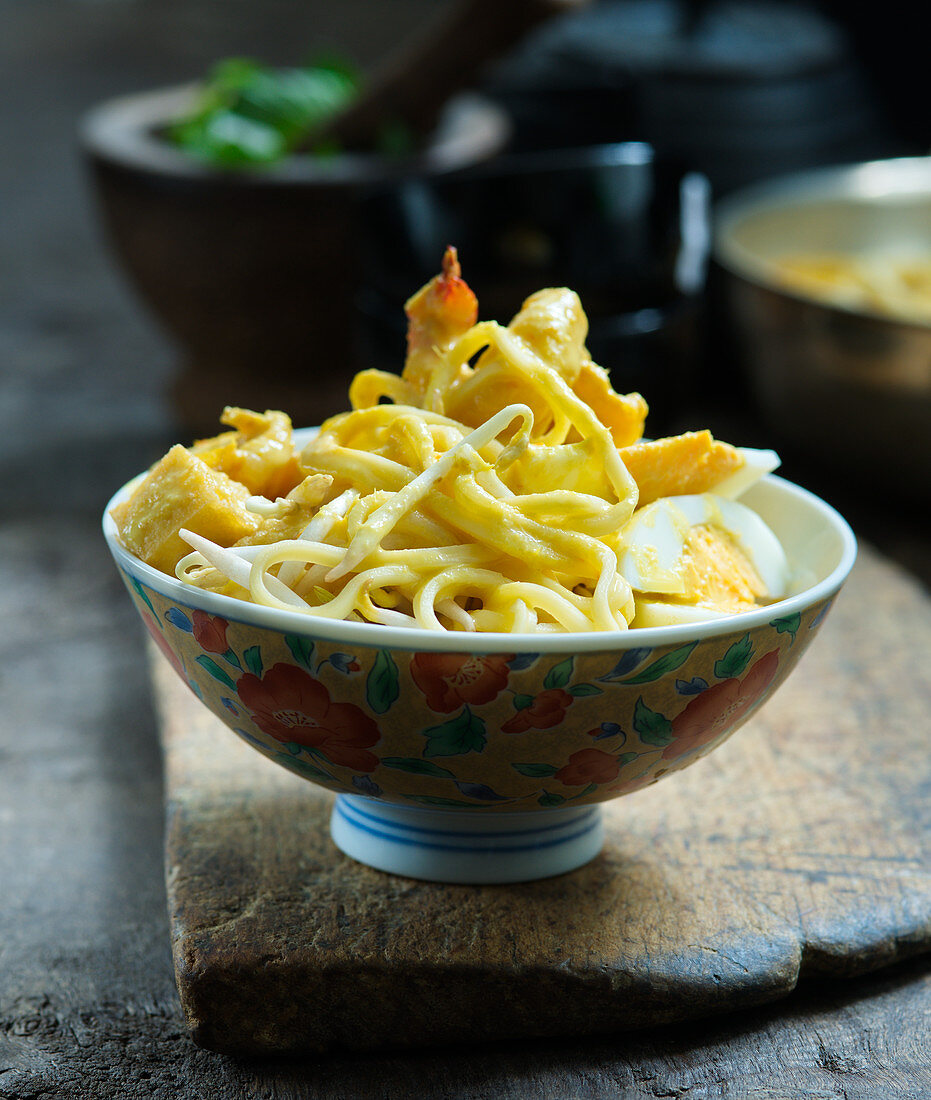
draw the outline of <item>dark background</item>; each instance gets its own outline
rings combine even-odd
[[[99,514],[113,489],[164,450],[180,431],[167,394],[177,355],[122,281],[100,232],[74,135],[82,111],[104,97],[194,78],[216,57],[243,53],[282,63],[294,63],[306,44],[336,45],[367,67],[440,5],[432,0],[314,2],[170,0],[0,0],[0,749],[0,1098],[36,1097],[677,1096],[931,1096],[927,1041],[931,988],[928,963],[919,961],[840,986],[810,987],[785,1004],[669,1032],[461,1052],[419,1053],[281,1065],[218,1057],[193,1047],[186,1035],[173,984],[162,878],[162,779],[141,634],[99,536]],[[892,151],[923,152],[929,149],[926,48],[909,5],[886,4],[861,11],[839,4],[821,9],[842,22],[882,117],[882,137]],[[871,501],[857,530],[926,579],[929,553],[921,517]]]

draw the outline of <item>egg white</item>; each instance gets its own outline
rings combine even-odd
[[[765,587],[768,599],[778,599],[787,594],[790,582],[790,570],[786,554],[777,537],[756,512],[739,502],[713,492],[662,498],[637,511],[623,531],[619,569],[637,596],[637,613],[633,626],[654,626],[704,620],[733,612],[698,605],[700,593],[690,592],[688,586],[689,575],[686,544],[692,527],[704,526],[732,541],[751,564]]]
[[[773,450],[741,447],[737,449],[744,459],[742,466],[714,486],[714,494],[733,500],[738,498],[753,484],[767,474],[771,473],[781,465],[779,455]]]

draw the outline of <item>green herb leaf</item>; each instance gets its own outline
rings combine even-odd
[[[231,168],[276,163],[298,147],[358,93],[359,80],[346,64],[329,61],[296,68],[270,68],[247,58],[230,58],[215,65],[206,78],[197,103],[190,114],[174,123],[166,132],[167,139],[197,158],[217,167]]]

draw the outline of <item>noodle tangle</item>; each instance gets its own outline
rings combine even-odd
[[[637,505],[637,489],[609,428],[571,386],[588,358],[584,346],[587,324],[577,297],[569,290],[546,290],[530,299],[509,327],[475,320],[474,297],[460,277],[453,250],[448,251],[443,273],[408,302],[409,348],[403,374],[361,371],[349,387],[352,410],[329,419],[299,455],[303,475],[328,478],[325,496],[298,537],[224,547],[184,529],[181,534],[193,551],[179,562],[175,574],[187,583],[238,594],[256,603],[327,619],[349,619],[434,630],[548,632],[626,629],[635,607],[630,587],[619,571],[617,535]],[[256,501],[256,514],[273,515],[274,508]]]

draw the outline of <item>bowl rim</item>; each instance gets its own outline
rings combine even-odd
[[[112,97],[88,109],[78,121],[78,145],[90,159],[143,173],[225,186],[252,187],[312,186],[327,187],[384,183],[414,175],[444,174],[470,167],[494,156],[506,146],[512,130],[507,113],[493,101],[477,93],[462,93],[449,102],[427,147],[416,153],[391,159],[376,153],[343,153],[326,159],[297,153],[274,165],[221,169],[202,162],[158,138],[154,130],[176,118],[196,97],[201,84],[190,82]]]
[[[752,285],[812,307],[898,329],[905,328],[921,332],[931,329],[931,322],[891,315],[865,307],[856,307],[819,298],[777,281],[766,262],[734,239],[735,232],[751,217],[794,207],[800,208],[829,201],[865,204],[877,204],[908,198],[931,200],[931,156],[911,156],[838,164],[782,174],[759,181],[723,197],[713,206],[711,257],[727,273]]]
[[[229,621],[356,647],[413,652],[439,652],[477,654],[525,653],[570,655],[682,644],[753,630],[777,618],[790,616],[838,593],[857,557],[857,540],[849,524],[832,506],[808,490],[776,475],[766,475],[759,484],[768,484],[814,509],[842,543],[838,562],[825,578],[796,594],[751,611],[703,621],[648,628],[571,634],[471,633],[410,628],[310,617],[301,612],[264,607],[229,596],[201,591],[147,565],[120,544],[111,511],[144,476],[143,471],[115,492],[105,507],[102,522],[104,538],[116,565],[128,576],[137,579],[164,596],[185,607],[202,610]]]

